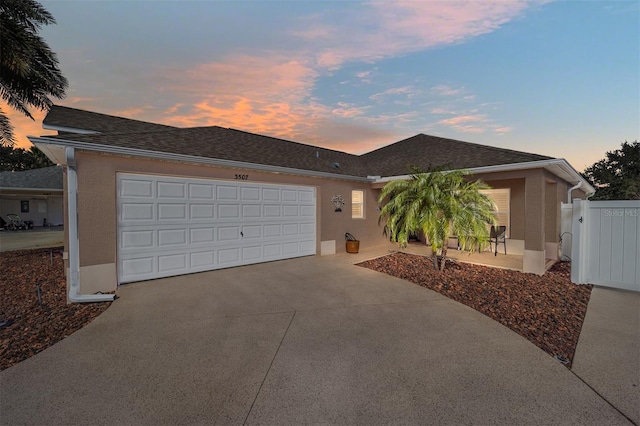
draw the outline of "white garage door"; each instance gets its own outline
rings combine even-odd
[[[124,283],[315,254],[316,250],[316,188],[295,186],[130,174],[117,174],[118,232],[118,267],[119,283]]]

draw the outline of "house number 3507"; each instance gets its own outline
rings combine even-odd
[[[248,180],[248,175],[246,174],[235,174],[235,180]]]

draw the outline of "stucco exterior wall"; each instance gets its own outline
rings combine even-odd
[[[349,232],[361,240],[361,246],[383,243],[382,228],[377,226],[377,214],[376,191],[372,190],[370,183],[272,173],[249,170],[225,168],[202,165],[119,156],[78,151],[76,155],[78,178],[78,220],[80,244],[80,267],[116,263],[117,249],[116,174],[120,172],[153,174],[186,177],[218,179],[234,181],[235,174],[248,174],[248,181],[312,186],[316,187],[317,203],[317,251],[319,255],[321,241],[336,240],[336,252],[345,252],[344,233]],[[365,219],[351,219],[351,191],[355,189],[363,190],[365,195]],[[333,195],[341,194],[347,202],[340,213],[336,213],[330,201]]]

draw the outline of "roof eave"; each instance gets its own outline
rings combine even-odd
[[[556,159],[542,160],[527,162],[505,164],[479,167],[464,169],[474,174],[524,170],[538,168],[543,168],[572,184],[576,184],[580,183],[580,187],[587,195],[596,193],[595,188],[587,181],[564,159]],[[379,178],[374,181],[375,184],[383,184],[391,181],[400,180],[405,180],[410,179],[411,175],[401,175],[399,176],[391,176]]]
[[[59,138],[27,136],[29,140],[46,154],[49,158],[61,164],[66,164],[66,159],[57,155],[61,148],[70,147],[88,151],[109,153],[119,155],[123,155],[192,163],[231,168],[238,168],[268,172],[290,174],[314,177],[319,177],[364,182],[372,182],[372,179],[365,177],[339,174],[317,171],[284,167],[238,161],[179,154],[125,147],[105,145],[75,141]]]

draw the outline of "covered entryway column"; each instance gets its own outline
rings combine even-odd
[[[545,270],[545,190],[546,182],[543,170],[531,170],[527,175],[525,181],[525,235],[523,265],[523,272],[534,273],[540,275],[544,274]]]

